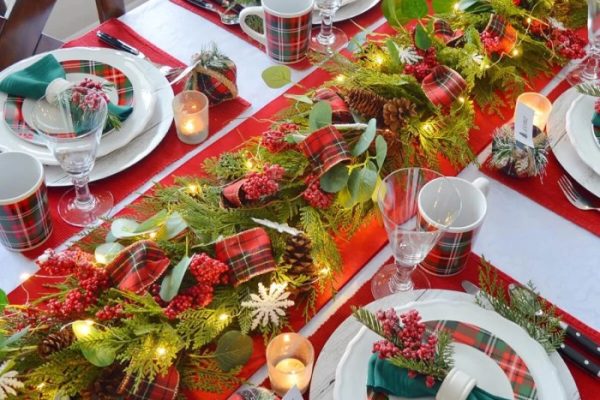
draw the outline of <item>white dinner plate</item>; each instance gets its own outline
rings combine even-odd
[[[150,120],[141,133],[125,146],[112,152],[104,157],[97,159],[90,175],[91,182],[105,178],[118,173],[137,163],[153,151],[160,143],[168,132],[173,120],[172,102],[174,95],[172,88],[162,74],[149,62],[140,59],[141,62],[136,65],[152,84],[152,94],[156,101]],[[45,165],[46,186],[55,187],[72,186],[70,179],[59,166],[51,166]]]
[[[600,148],[596,139],[592,122],[595,110],[594,105],[596,101],[595,97],[582,94],[577,98],[573,102],[567,113],[566,120],[566,130],[572,144],[582,161],[588,165],[596,174],[600,175]]]
[[[580,158],[571,142],[566,130],[566,116],[568,111],[575,100],[581,95],[576,88],[571,88],[559,96],[559,98],[554,102],[552,111],[549,118],[547,131],[551,147],[556,158],[569,175],[581,185],[596,196],[600,197],[600,176]]]
[[[340,8],[335,14],[333,22],[338,22],[350,19],[360,15],[364,13],[372,8],[380,2],[380,0],[355,0]],[[321,24],[321,19],[318,10],[313,11],[313,24]]]
[[[468,302],[439,300],[414,302],[395,308],[399,313],[414,309],[418,310],[422,317],[423,322],[448,320],[462,322],[485,330],[508,344],[525,363],[535,383],[537,390],[537,400],[563,400],[567,398],[565,390],[560,381],[557,371],[542,346],[533,339],[520,327],[495,313]],[[356,398],[359,392],[362,399],[366,395],[367,363],[372,353],[372,344],[381,338],[364,326],[350,343],[337,367],[333,400],[343,400]],[[493,394],[510,398],[511,390],[506,393],[507,374],[500,374],[490,364],[481,362],[482,358],[466,352],[458,345],[455,360],[457,366],[463,368],[477,379],[480,386]]]
[[[111,49],[75,47],[51,51],[58,61],[77,60],[95,60],[112,66],[123,72],[130,80],[134,90],[133,111],[118,131],[106,136],[101,142],[97,157],[102,157],[126,145],[144,130],[152,116],[156,98],[153,92],[153,86],[141,70],[139,66],[145,61],[137,57]],[[4,121],[0,126],[0,148],[9,151],[20,151],[33,155],[46,165],[59,165],[47,148],[22,140],[15,135]],[[0,80],[12,73],[29,66],[48,53],[44,53],[30,57],[15,64],[0,72]],[[0,109],[2,109],[7,98],[7,94],[0,92]]]

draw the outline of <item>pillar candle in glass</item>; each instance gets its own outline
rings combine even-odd
[[[309,386],[311,378],[314,360],[314,350],[312,344],[304,337],[296,333],[284,333],[279,335],[269,342],[266,351],[266,355],[269,377],[272,389],[281,396],[285,395],[294,385],[297,386],[301,393],[305,393]]]
[[[204,94],[198,91],[183,91],[173,98],[173,107],[174,117],[178,138],[183,142],[187,144],[197,144],[203,142],[208,137],[209,119],[209,100]]]
[[[552,108],[552,104],[547,97],[541,94],[534,92],[523,92],[517,99],[517,105],[520,103],[524,104],[534,110],[534,114],[533,125],[538,127],[542,131],[544,131]]]

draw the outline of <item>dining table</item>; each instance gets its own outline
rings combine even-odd
[[[491,143],[478,153],[477,160],[459,172],[458,176],[470,181],[482,176],[489,179],[488,212],[472,252],[486,259],[505,275],[521,283],[531,282],[544,298],[575,319],[582,322],[594,331],[600,331],[600,237],[594,231],[561,215],[542,201],[537,201],[522,191],[515,190],[514,185],[526,185],[515,178],[503,178],[483,170],[482,166],[491,154]],[[125,171],[111,177],[106,185],[109,189],[128,185],[126,193],[118,198],[109,216],[117,215],[161,181],[168,180],[189,162],[205,152],[219,152],[215,147],[225,139],[234,145],[242,142],[244,124],[283,95],[291,86],[275,89],[267,88],[261,77],[262,71],[276,64],[254,44],[202,15],[170,0],[149,0],[119,17],[119,21],[157,49],[184,64],[190,63],[194,55],[213,42],[237,64],[237,82],[240,96],[249,103],[238,115],[199,145],[186,147],[158,171],[150,169],[147,175],[132,182]],[[372,301],[369,294],[357,296],[378,270],[393,255],[389,246],[384,246],[375,252],[301,328],[298,333],[309,338],[325,326],[329,335],[345,320],[351,305],[359,306]],[[0,246],[0,289],[9,293],[35,274],[38,268],[31,256],[8,251]],[[320,388],[311,391],[310,399],[327,400],[334,398],[330,389],[333,384],[335,365],[327,367],[327,378],[313,377],[313,384]],[[86,235],[86,230],[60,230],[53,233],[59,236],[48,245],[63,250]],[[539,92],[548,96],[557,89],[575,63],[570,63],[547,82]],[[291,68],[292,84],[310,80],[318,71],[318,66],[308,65],[304,68]],[[564,202],[563,208],[569,207],[552,176],[545,176],[536,184],[556,188],[551,194],[556,202]],[[386,22],[377,6],[361,28],[375,30]],[[261,365],[247,380],[260,385],[267,377],[266,365]],[[580,220],[598,218],[598,211],[578,211]],[[166,156],[173,150],[163,142],[152,152]],[[436,278],[435,282],[451,279],[460,283],[461,276],[449,278]],[[596,393],[600,393],[600,384],[596,382]]]

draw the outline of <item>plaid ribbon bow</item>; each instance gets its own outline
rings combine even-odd
[[[451,28],[451,26],[446,20],[440,19],[435,19],[433,26],[433,33],[435,37],[436,37],[446,44],[450,46],[456,45],[458,41],[462,38],[464,34],[462,30],[459,29],[455,31]]]
[[[339,163],[350,160],[350,153],[347,144],[338,130],[332,126],[326,126],[310,134],[303,142],[299,143],[299,146],[315,167],[315,171],[320,176]]]
[[[276,266],[272,252],[270,238],[264,229],[257,227],[237,234],[218,241],[215,245],[216,258],[230,266],[233,280],[235,287],[257,276],[274,271]]]
[[[156,243],[148,240],[144,240],[135,243],[122,250],[106,268],[112,280],[120,290],[130,291],[137,293],[141,293],[156,281],[166,270],[170,263],[169,259]]]
[[[223,205],[225,208],[232,207],[236,208],[242,206],[242,202],[241,195],[242,190],[241,189],[243,185],[248,179],[241,179],[239,180],[228,184],[222,189]]]
[[[496,14],[492,14],[488,23],[484,31],[489,33],[492,37],[499,37],[499,43],[495,48],[493,53],[507,54],[511,52],[515,46],[517,41],[517,30],[503,17]]]
[[[178,394],[180,379],[180,375],[176,367],[173,364],[165,375],[158,375],[153,381],[143,380],[142,381],[136,390],[134,390],[134,383],[132,378],[128,376],[124,379],[119,388],[119,393],[129,393],[126,397],[127,400],[175,400]]]
[[[345,101],[333,90],[330,88],[319,88],[314,95],[314,99],[320,101],[324,101],[330,104],[332,109],[334,123],[350,123],[355,122],[349,108]]]
[[[435,105],[445,107],[451,105],[454,100],[460,96],[467,86],[466,82],[458,72],[444,65],[439,65],[434,68],[430,74],[425,77],[422,83],[422,89],[431,102]]]

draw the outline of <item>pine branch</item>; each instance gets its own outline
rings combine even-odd
[[[209,353],[203,353],[201,359],[189,359],[184,363],[181,376],[182,382],[182,388],[189,390],[202,391],[214,393],[222,393],[235,387],[240,386],[243,382],[237,375],[241,372],[241,367],[235,368],[227,372],[222,371],[214,359],[208,358]]]
[[[596,84],[592,83],[583,83],[576,86],[577,91],[580,93],[595,97],[600,97],[600,86]]]

